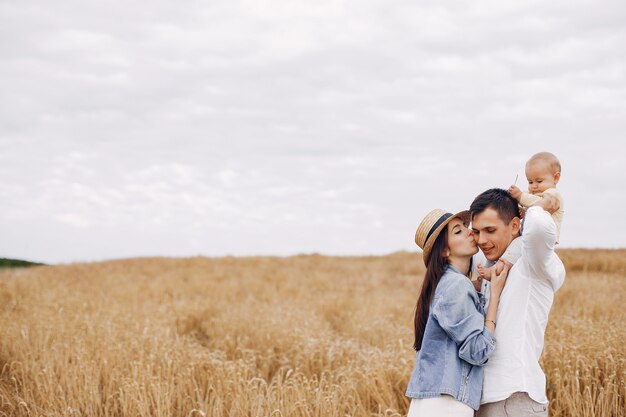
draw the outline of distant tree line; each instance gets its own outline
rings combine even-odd
[[[39,263],[22,260],[6,258],[0,258],[0,268],[5,268],[26,267],[44,265],[43,263]]]

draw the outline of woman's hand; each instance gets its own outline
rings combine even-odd
[[[509,262],[503,262],[504,267],[499,274],[496,272],[496,268],[490,268],[491,279],[490,292],[490,299],[488,309],[485,318],[485,327],[495,333],[497,312],[501,293],[506,283],[510,266]]]
[[[502,263],[503,266],[500,273],[497,275],[495,268],[491,268],[491,280],[490,278],[491,286],[491,296],[499,297],[506,283],[508,277],[508,273],[510,269],[510,265],[507,261]]]

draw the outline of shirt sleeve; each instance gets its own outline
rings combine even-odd
[[[531,273],[531,277],[543,280],[548,281],[555,290],[559,288],[563,282],[564,278],[564,269],[562,264],[558,259],[554,251],[557,238],[557,228],[555,223],[550,214],[541,207],[530,207],[526,213],[524,223],[524,232],[521,238],[523,243],[524,259]]]
[[[496,341],[494,335],[484,324],[484,315],[476,308],[475,301],[476,293],[469,280],[465,278],[456,280],[445,289],[438,301],[433,305],[433,316],[446,333],[459,347],[459,357],[472,365],[484,365],[495,348]]]
[[[548,194],[552,195],[557,199],[559,203],[560,209],[562,209],[563,201],[563,199],[561,193],[555,188],[549,188],[543,192],[543,195]]]
[[[531,206],[542,198],[541,196],[534,195],[527,192],[522,192],[519,202],[521,206],[527,208]]]
[[[502,259],[510,263],[510,264],[514,265],[521,256],[522,248],[522,238],[518,237],[513,239],[503,254],[500,259]]]

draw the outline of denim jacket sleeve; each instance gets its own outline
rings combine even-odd
[[[476,305],[477,295],[472,285],[468,279],[464,277],[460,279],[454,279],[444,290],[434,304],[432,314],[446,334],[459,346],[459,357],[472,365],[484,365],[495,348],[495,336],[484,324],[484,316]]]

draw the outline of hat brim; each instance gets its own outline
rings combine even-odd
[[[424,264],[428,267],[428,262],[433,245],[440,233],[447,225],[451,221],[456,218],[460,219],[468,226],[471,218],[471,212],[468,210],[464,210],[453,215],[447,219],[440,225],[439,225],[427,240],[424,246],[423,252],[423,256]]]

